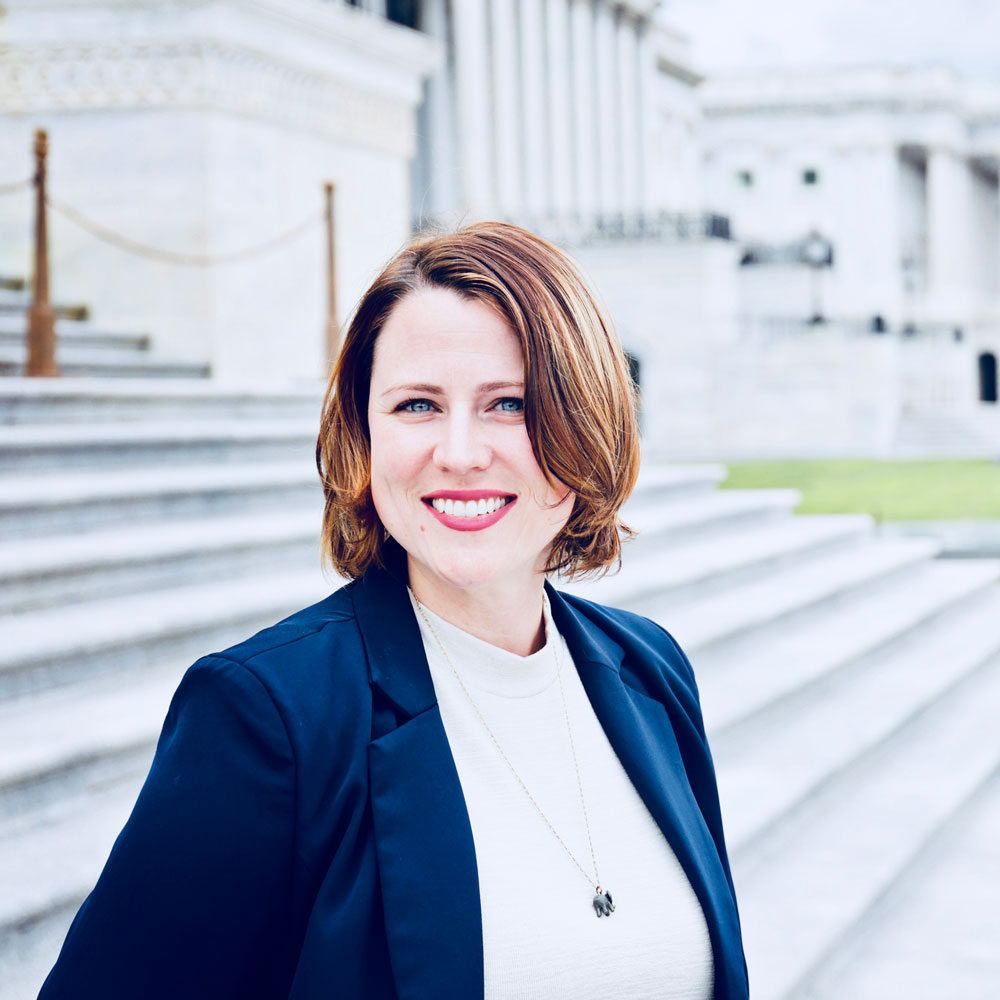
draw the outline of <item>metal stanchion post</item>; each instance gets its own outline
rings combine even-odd
[[[30,376],[57,376],[59,371],[55,361],[55,312],[49,301],[49,282],[47,237],[46,160],[48,149],[47,133],[43,130],[36,130],[34,140],[35,172],[33,182],[35,189],[35,220],[32,301],[28,313],[26,374]]]

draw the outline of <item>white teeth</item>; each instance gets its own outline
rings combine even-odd
[[[438,512],[449,516],[464,517],[482,516],[494,513],[508,502],[505,498],[498,496],[467,501],[437,498],[431,499],[431,506]]]

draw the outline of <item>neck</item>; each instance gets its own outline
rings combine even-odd
[[[536,574],[528,585],[513,587],[500,585],[480,588],[454,588],[424,577],[411,560],[409,564],[409,583],[414,595],[419,602],[450,623],[482,640],[519,656],[527,656],[539,650],[545,643],[543,604],[544,575]]]

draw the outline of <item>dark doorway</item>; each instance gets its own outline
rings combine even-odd
[[[641,362],[639,358],[626,350],[625,355],[627,362],[630,375],[636,390],[636,397],[638,413],[640,433],[642,432],[644,423],[643,414],[641,386]]]
[[[987,352],[980,355],[978,359],[980,392],[979,399],[984,402],[997,403],[998,396],[997,359],[993,353]]]
[[[641,391],[641,363],[638,357],[626,351],[625,353],[631,378],[637,389]]]

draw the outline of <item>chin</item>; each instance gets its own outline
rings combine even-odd
[[[423,561],[418,559],[420,574],[426,582],[437,583],[454,589],[473,591],[481,588],[493,586],[515,577],[520,578],[527,576],[529,571],[526,567],[507,566],[499,568],[496,561],[483,553],[446,560]]]

